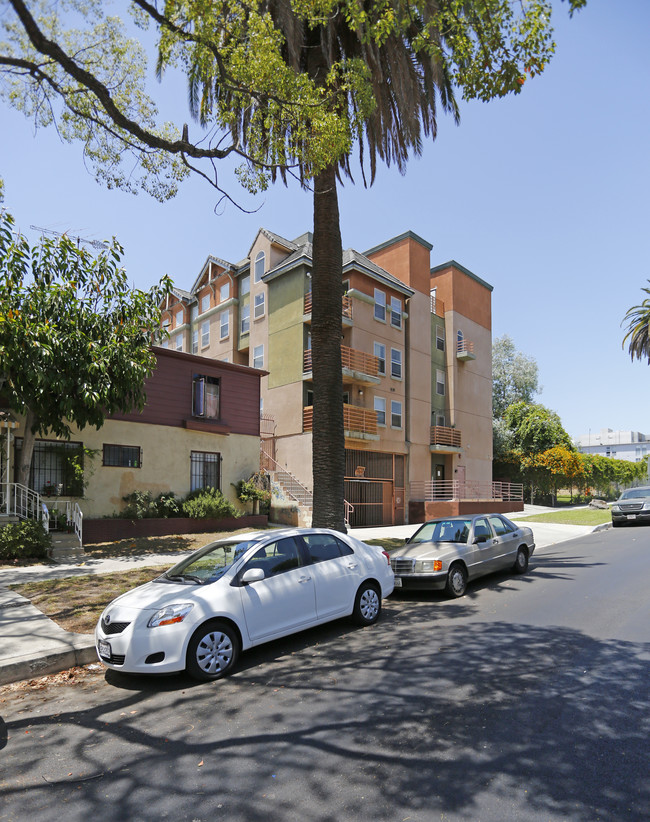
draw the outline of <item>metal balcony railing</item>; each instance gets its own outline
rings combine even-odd
[[[377,415],[375,411],[347,404],[343,404],[344,428],[347,431],[363,434],[377,435]],[[313,430],[313,406],[306,406],[303,410],[303,431],[309,431]]]
[[[375,356],[365,352],[342,345],[341,350],[342,368],[353,371],[373,377],[379,377],[379,359]],[[312,370],[312,351],[309,349],[304,351],[303,362],[303,373],[310,373]]]
[[[474,342],[463,339],[457,342],[457,358],[463,360],[475,359],[474,346]]]
[[[352,319],[352,301],[351,297],[347,295],[342,295],[342,316],[350,320]],[[305,293],[304,304],[304,314],[312,314],[312,291]]]
[[[421,482],[417,481],[410,484],[410,499],[419,501],[468,500],[507,501],[523,501],[523,484],[519,483],[497,482],[483,482],[467,480],[432,480]]]
[[[457,448],[462,448],[461,430],[444,426],[432,426],[430,429],[430,445]]]

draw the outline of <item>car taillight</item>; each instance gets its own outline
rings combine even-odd
[[[386,557],[388,565],[390,565],[390,556],[388,552],[384,550],[382,550],[382,554]]]

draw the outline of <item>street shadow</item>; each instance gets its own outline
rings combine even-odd
[[[53,797],[65,804],[67,819],[87,819],[101,806],[103,820],[179,818],[226,818],[231,822],[267,822],[271,819],[307,819],[318,822],[412,819],[493,819],[481,804],[489,786],[491,803],[501,798],[514,819],[626,822],[648,818],[647,756],[650,656],[649,645],[597,638],[569,628],[447,619],[429,601],[386,604],[382,621],[368,629],[355,629],[339,621],[248,652],[233,677],[200,686],[179,675],[129,691],[112,680],[99,705],[58,704],[6,721],[13,753],[3,768],[4,811],[19,809],[23,818]],[[43,782],[42,761],[52,763],[62,739],[67,740],[65,772],[52,770]],[[25,748],[38,735],[39,754],[30,759]],[[472,603],[456,600],[449,604],[472,615]],[[97,775],[81,784],[67,773]]]

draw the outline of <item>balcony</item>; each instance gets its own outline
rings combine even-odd
[[[444,426],[432,426],[430,429],[430,448],[431,452],[444,453],[462,453],[461,431],[457,429]]]
[[[375,385],[380,383],[379,370],[379,360],[376,356],[341,345],[341,353],[343,376],[358,384],[365,385]],[[303,358],[303,377],[310,380],[312,371],[312,351],[309,349],[304,351]]]
[[[444,303],[441,299],[437,298],[435,294],[431,292],[430,299],[430,305],[431,313],[439,317],[444,319],[445,313]]]
[[[474,343],[470,341],[462,339],[457,342],[457,349],[456,356],[458,360],[465,361],[477,359],[474,350]]]
[[[343,410],[345,438],[350,439],[378,441],[379,437],[377,430],[377,416],[375,411],[347,404],[343,404]],[[308,406],[303,409],[303,429],[305,432],[313,430],[313,406]]]
[[[343,295],[342,300],[342,317],[344,325],[352,325],[352,299],[347,295]],[[311,321],[312,305],[312,293],[311,291],[305,294],[304,303],[304,314],[307,321]]]

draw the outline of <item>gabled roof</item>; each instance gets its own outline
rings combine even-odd
[[[260,234],[266,237],[271,243],[282,247],[290,251],[295,250],[296,246],[293,242],[262,227],[260,227],[248,251],[249,258],[252,248]]]
[[[233,264],[220,258],[210,255],[209,255],[201,269],[191,289],[191,293],[194,294],[198,288],[207,268],[211,263],[219,266],[227,271],[235,270]]]

